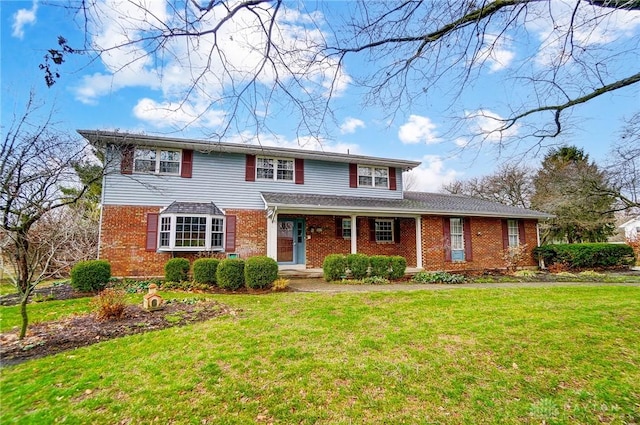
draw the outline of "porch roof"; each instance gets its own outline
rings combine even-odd
[[[389,214],[400,215],[447,215],[542,219],[550,218],[553,216],[543,212],[522,208],[509,206],[498,203],[466,196],[430,193],[424,192],[404,192],[404,199],[388,199],[361,197],[335,196],[308,194],[261,192],[266,208],[276,208],[280,211],[332,214],[344,214],[349,213],[365,215]]]

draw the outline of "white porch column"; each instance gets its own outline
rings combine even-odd
[[[416,267],[420,269],[424,268],[423,267],[422,258],[422,248],[421,225],[421,216],[415,216],[416,228],[416,256],[417,262]]]
[[[278,214],[274,210],[272,216],[267,215],[267,252],[267,256],[277,261],[277,220]]]
[[[357,216],[353,215],[351,217],[351,253],[353,254],[357,253]]]

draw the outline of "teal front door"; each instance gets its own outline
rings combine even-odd
[[[305,264],[305,243],[306,239],[305,228],[305,223],[304,219],[278,219],[277,242],[277,260],[279,264],[291,265],[298,264]]]

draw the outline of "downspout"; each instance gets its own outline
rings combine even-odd
[[[541,242],[540,235],[540,231],[539,222],[537,222],[536,225],[537,246],[538,247],[540,247]],[[544,259],[543,259],[541,255],[538,261],[539,261],[539,268],[541,269],[545,269]]]

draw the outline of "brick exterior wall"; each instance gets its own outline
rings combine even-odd
[[[161,206],[107,206],[103,206],[101,233],[100,258],[110,260],[113,276],[135,276],[140,277],[163,276],[164,264],[172,257],[172,253],[145,251],[147,213],[159,213]],[[440,216],[423,216],[421,230],[423,246],[422,253],[423,267],[427,270],[471,271],[489,269],[504,268],[503,255],[502,220],[497,218],[470,217],[464,224],[470,226],[473,257],[471,261],[459,262],[445,261],[444,236],[444,218]],[[307,230],[306,247],[306,268],[320,268],[326,256],[333,253],[349,254],[351,250],[351,240],[336,236],[336,216],[311,216],[304,216]],[[409,268],[417,265],[415,222],[413,218],[400,218],[400,243],[378,243],[369,240],[369,217],[357,217],[358,252],[370,255],[400,255],[406,258]],[[267,255],[267,221],[266,212],[262,210],[226,210],[227,215],[236,215],[236,251],[242,259],[257,255]],[[536,220],[525,220],[525,238],[530,251],[537,245]],[[175,253],[192,261],[202,255],[198,253]],[[537,266],[536,262],[530,254],[527,266]],[[321,227],[323,231],[312,233],[308,231],[311,226],[315,228]],[[300,218],[299,215],[280,215],[280,218]],[[213,253],[214,257],[225,258],[227,253]]]
[[[423,268],[427,270],[468,271],[479,271],[487,269],[495,269],[506,268],[502,258],[503,252],[502,220],[498,218],[470,217],[465,219],[465,224],[470,226],[473,255],[471,261],[455,262],[445,260],[444,237],[444,220],[449,217],[435,216],[422,216]],[[537,246],[536,220],[524,220],[525,230],[525,242],[529,250],[528,260],[525,266],[536,266],[537,264],[530,252]]]

